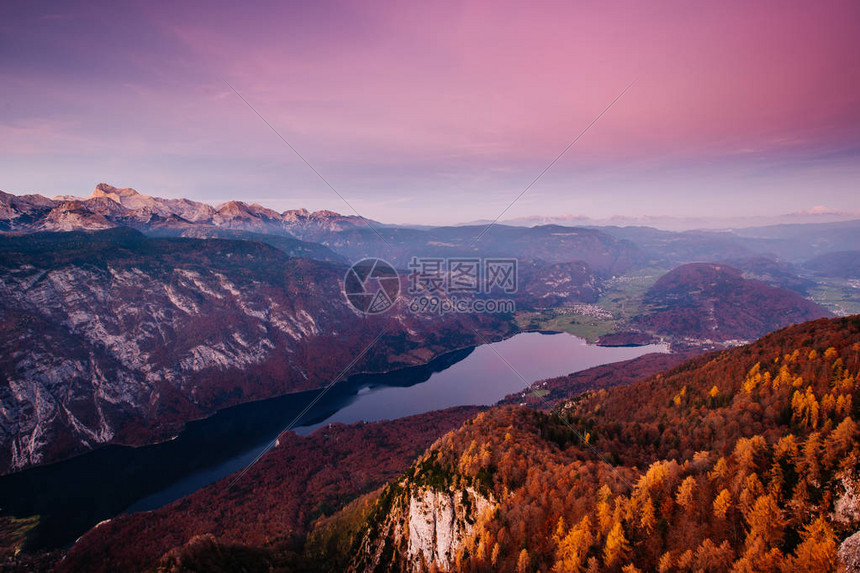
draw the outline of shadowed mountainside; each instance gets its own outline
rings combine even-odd
[[[806,261],[803,266],[807,269],[824,276],[854,279],[860,278],[860,251],[838,251],[840,252],[827,253]]]
[[[349,307],[339,287],[345,266],[289,256],[270,246],[253,241],[149,238],[131,229],[121,228],[98,232],[46,233],[0,238],[0,373],[6,382],[0,388],[0,472],[60,459],[108,443],[141,444],[171,437],[188,420],[200,418],[228,405],[324,386],[380,333],[382,337],[352,370],[376,372],[425,363],[440,353],[481,343],[474,327],[495,339],[513,331],[506,321],[494,315],[462,314],[443,316],[410,313],[400,307],[382,316],[359,316]]]
[[[80,539],[56,571],[126,572],[151,570],[168,550],[192,541],[198,535],[213,535],[220,543],[276,548],[284,553],[283,559],[291,560],[290,554],[298,549],[314,520],[333,513],[354,498],[374,490],[403,471],[434,440],[476,415],[482,408],[460,407],[383,422],[350,425],[334,424],[305,437],[289,432],[282,434],[276,447],[253,466],[231,487],[233,475],[155,511],[122,516],[96,527]]]

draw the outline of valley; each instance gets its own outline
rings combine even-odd
[[[0,9],[0,573],[860,573],[860,4],[856,0],[573,2],[182,1],[2,0]]]
[[[333,558],[320,543],[357,543],[360,531],[328,533],[345,519],[355,525],[352,506],[367,518],[381,486],[404,471],[434,440],[475,416],[507,405],[544,411],[589,392],[632,384],[664,372],[701,353],[742,346],[783,327],[857,310],[860,300],[851,283],[852,256],[805,251],[812,262],[779,259],[763,251],[790,239],[725,233],[674,233],[636,228],[499,227],[473,245],[476,226],[415,229],[377,224],[381,237],[360,220],[328,212],[276,212],[234,201],[215,208],[185,200],[161,199],[101,184],[90,198],[3,197],[6,231],[0,238],[0,323],[0,369],[8,383],[0,389],[0,452],[6,452],[1,503],[5,515],[39,520],[8,543],[28,546],[20,559],[38,566],[101,520],[109,519],[73,546],[64,570],[143,570],[214,552],[264,567],[310,568]],[[335,486],[335,498],[306,493],[318,509],[296,508],[276,542],[207,526],[209,495],[233,496],[226,483],[278,439],[265,461],[294,439],[305,448],[333,432],[376,428],[383,435],[428,416],[440,423],[386,469]],[[408,261],[417,256],[514,257],[519,271],[515,314],[430,314],[407,312],[405,304],[379,315],[357,315],[343,295],[341,281],[351,260],[381,254],[401,270],[401,293],[407,291]],[[200,520],[181,530],[164,530],[159,542],[140,553],[110,557],[94,543],[117,528],[152,528],[144,516],[156,511],[166,525],[177,520],[173,507],[198,499]],[[462,519],[474,504],[492,506],[501,498],[472,484],[465,507],[430,498],[390,498],[401,511],[416,504],[428,512],[441,502]],[[342,377],[331,393],[303,418],[293,433],[277,434],[325,385]],[[826,243],[827,228],[815,227],[818,244],[836,244],[855,228],[839,223]],[[456,545],[431,553],[438,567],[451,568]],[[445,534],[463,544],[475,531],[463,527]],[[390,553],[379,540],[367,538],[363,551]],[[415,569],[415,549],[409,549],[403,567]],[[384,520],[376,525],[392,532],[399,527]],[[425,538],[408,542],[430,552]],[[257,473],[256,464],[247,472],[264,481],[274,479]],[[358,561],[337,567],[379,567]],[[369,452],[352,452],[365,465]],[[255,487],[247,496],[266,496]]]
[[[287,437],[251,471],[253,487],[230,488],[228,479],[155,513],[125,516],[93,530],[78,542],[59,570],[153,567],[162,572],[205,562],[220,571],[241,565],[250,571],[283,570],[421,571],[425,568],[514,571],[525,558],[540,568],[611,567],[617,560],[643,571],[679,567],[731,568],[732,563],[755,567],[831,567],[857,549],[849,538],[860,523],[860,509],[855,493],[858,442],[855,422],[860,325],[855,318],[816,321],[778,331],[751,345],[700,356],[651,376],[612,388],[589,391],[561,401],[555,413],[518,406],[499,406],[482,412],[436,441],[407,468],[397,463],[396,476],[380,489],[370,485],[337,504],[343,509],[310,516],[310,529],[283,530],[268,521],[288,509],[279,503],[267,509],[257,503],[291,483],[287,477],[304,465],[291,463],[305,440],[332,440],[343,432],[379,432],[387,425],[410,422],[426,428],[419,418],[388,423],[330,427],[305,438]],[[234,528],[250,512],[263,529]],[[419,527],[419,517],[429,512],[436,528]],[[221,515],[216,529],[208,525],[212,507]],[[292,536],[308,530],[305,543]],[[352,472],[352,465],[339,463],[336,468]],[[180,545],[166,552],[171,539]],[[312,455],[329,455],[324,447]]]
[[[71,542],[95,524],[123,513],[154,510],[245,468],[271,445],[318,392],[308,391],[226,408],[208,418],[191,423],[171,441],[137,448],[110,446],[70,460],[0,477],[0,507],[18,516],[40,515],[38,526],[29,535],[31,548],[54,549]],[[460,406],[491,406],[506,395],[523,387],[522,380],[497,358],[496,352],[502,353],[529,382],[647,353],[665,352],[667,347],[655,345],[632,348],[605,348],[593,346],[571,336],[524,333],[486,347],[482,346],[448,353],[424,365],[380,374],[355,374],[332,388],[292,429],[301,436],[335,424],[392,420]],[[538,353],[544,357],[537,363],[532,358]],[[98,496],[99,502],[95,507],[90,501]]]

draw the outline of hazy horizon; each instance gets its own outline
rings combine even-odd
[[[811,209],[763,216],[710,217],[706,216],[696,216],[680,217],[653,215],[630,216],[616,215],[604,218],[596,218],[583,214],[535,215],[510,218],[501,218],[497,221],[490,219],[482,219],[434,225],[416,221],[396,222],[369,218],[383,225],[413,228],[443,226],[483,226],[492,224],[527,227],[545,225],[611,227],[622,227],[641,226],[676,232],[701,230],[728,231],[736,229],[771,226],[785,224],[812,224],[860,221],[860,212],[841,211],[817,205]],[[84,193],[57,195],[39,193],[38,195],[54,200],[86,200],[93,195]],[[99,186],[106,185],[122,190],[130,189],[136,193],[156,199],[176,199],[185,197],[162,197],[148,194],[132,188],[121,188],[102,182]],[[237,200],[213,201],[204,199],[200,202],[218,209],[228,203]],[[334,209],[329,210],[342,215],[350,215],[348,208],[340,210]],[[300,204],[280,212],[307,209]],[[260,206],[267,209],[274,207],[264,200]]]

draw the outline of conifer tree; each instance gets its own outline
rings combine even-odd
[[[624,533],[623,528],[620,522],[615,522],[608,534],[604,552],[604,565],[608,568],[616,565],[628,556],[630,549],[629,543]]]

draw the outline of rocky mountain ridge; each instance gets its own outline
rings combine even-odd
[[[89,197],[58,196],[51,199],[38,195],[17,196],[0,192],[0,230],[21,232],[87,230],[100,230],[113,227],[126,226],[143,230],[171,228],[181,230],[203,225],[231,229],[251,231],[287,231],[291,228],[298,228],[319,226],[329,231],[340,230],[357,225],[364,225],[360,218],[340,215],[329,211],[309,212],[303,209],[289,210],[282,213],[254,204],[232,201],[214,207],[208,204],[183,198],[179,199],[160,198],[141,194],[130,188],[117,188],[101,182]]]
[[[130,227],[147,233],[163,236],[197,236],[215,231],[250,232],[270,236],[286,236],[307,242],[321,244],[354,261],[369,256],[382,257],[404,269],[413,256],[487,256],[537,259],[550,263],[584,262],[596,273],[605,275],[623,271],[635,264],[640,256],[635,246],[596,230],[578,229],[550,226],[534,229],[498,226],[491,237],[476,241],[483,227],[444,227],[420,230],[411,228],[387,226],[377,222],[324,210],[313,212],[302,209],[288,210],[280,213],[257,204],[231,201],[215,207],[186,199],[164,199],[141,194],[130,188],[120,189],[101,182],[88,198],[62,196],[51,199],[37,195],[16,196],[0,192],[0,232],[26,233],[44,231],[100,230],[117,227]]]

